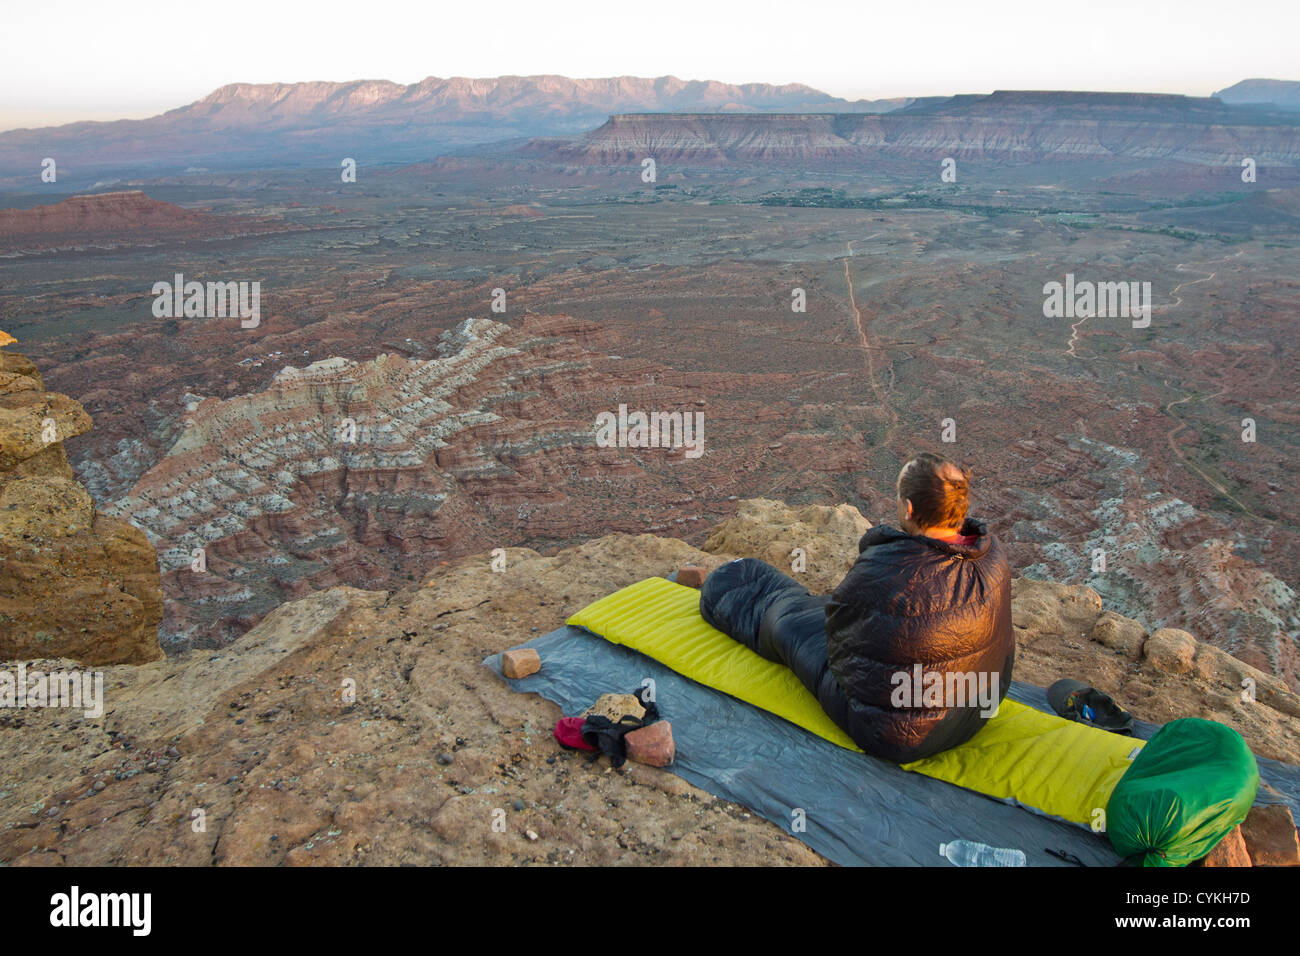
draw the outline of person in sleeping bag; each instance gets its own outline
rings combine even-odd
[[[746,558],[724,564],[707,577],[701,592],[701,614],[711,624],[767,658],[790,667],[833,719],[866,753],[901,764],[933,755],[968,741],[992,715],[1010,687],[1015,654],[1010,602],[1011,569],[1001,545],[983,521],[968,517],[970,472],[938,455],[923,452],[905,463],[896,480],[898,528],[882,525],[871,528],[859,541],[857,561],[831,595],[811,595],[804,586],[761,560]]]

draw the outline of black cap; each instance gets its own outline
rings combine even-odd
[[[1080,681],[1066,678],[1057,681],[1047,688],[1046,694],[1050,706],[1060,716],[1122,735],[1129,735],[1133,733],[1134,718],[1117,704],[1112,697]],[[1091,716],[1084,716],[1084,706],[1091,708]]]

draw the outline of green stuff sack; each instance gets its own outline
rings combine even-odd
[[[1206,855],[1221,839],[1246,818],[1259,786],[1259,772],[1255,758],[1238,732],[1214,721],[1186,717],[1166,724],[1149,741],[1114,788],[1106,809],[1106,831],[1116,851],[1126,859],[1140,855],[1144,866],[1184,866]]]

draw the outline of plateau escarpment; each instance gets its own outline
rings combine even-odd
[[[612,113],[629,110],[680,110],[741,112],[817,109],[884,111],[901,105],[907,100],[848,101],[796,83],[780,85],[687,80],[671,76],[574,79],[555,75],[485,77],[430,77],[408,85],[381,80],[226,85],[195,102],[147,119],[74,124],[44,129],[20,129],[0,133],[0,180],[26,185],[44,157],[55,156],[73,178],[110,170],[135,177],[144,169],[181,168],[193,163],[221,169],[277,166],[284,160],[325,163],[337,169],[340,156],[369,157],[361,161],[419,160],[446,149],[507,139],[589,129]]]
[[[1176,161],[1189,164],[1236,166],[1248,155],[1260,165],[1300,166],[1300,118],[1293,113],[1229,105],[1213,99],[1153,95],[1000,91],[986,96],[956,96],[880,114],[818,113],[772,113],[744,116],[673,113],[632,113],[612,116],[598,129],[574,138],[537,140],[519,148],[518,155],[569,165],[637,165],[646,157],[681,166],[748,164],[848,165],[876,159],[976,160],[1010,162],[1071,162],[1128,159]]]

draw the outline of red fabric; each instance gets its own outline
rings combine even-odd
[[[941,540],[950,543],[962,546],[970,546],[974,545],[979,541],[978,536],[965,536],[958,534],[954,534],[949,536],[935,536],[937,540]]]
[[[559,720],[554,729],[554,736],[559,743],[565,746],[594,752],[595,747],[586,742],[581,733],[581,729],[585,721],[583,717],[566,717]]]

